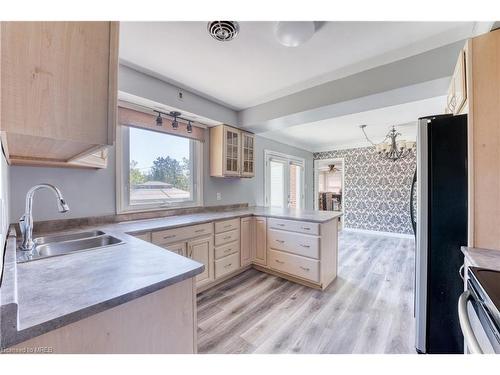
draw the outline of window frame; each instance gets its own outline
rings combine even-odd
[[[129,133],[128,129],[134,126],[131,126],[118,124],[116,131],[116,206],[117,214],[126,213],[172,210],[183,208],[203,207],[203,155],[204,149],[203,142],[190,139],[190,152],[193,156],[190,160],[194,169],[193,178],[193,183],[191,187],[192,200],[175,203],[170,203],[166,202],[162,203],[157,202],[153,203],[136,205],[129,205],[129,198],[130,185],[129,176],[130,156],[129,143]],[[159,131],[158,133],[175,137],[176,135]],[[147,131],[155,132],[154,130],[138,127],[136,128]]]

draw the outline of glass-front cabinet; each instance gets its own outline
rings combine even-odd
[[[251,133],[226,125],[221,125],[210,128],[210,171],[212,177],[254,177],[255,173],[255,136]]]
[[[239,130],[225,126],[224,131],[225,152],[224,159],[224,174],[228,176],[240,176],[240,157],[239,152],[241,141],[241,134]]]
[[[254,177],[255,174],[254,151],[255,136],[253,134],[245,132],[241,132],[242,144],[242,152],[241,159],[242,163],[241,174],[242,177]]]

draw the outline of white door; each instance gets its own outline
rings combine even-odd
[[[266,188],[265,197],[266,206],[284,208],[304,208],[304,199],[305,195],[304,188],[304,160],[292,157],[287,155],[279,154],[267,151],[265,164],[266,168],[265,179]]]

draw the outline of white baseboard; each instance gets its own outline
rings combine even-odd
[[[407,234],[391,232],[376,231],[360,229],[350,228],[343,228],[343,231],[360,233],[374,235],[378,235],[394,237],[399,238],[412,239],[416,238],[411,234]]]

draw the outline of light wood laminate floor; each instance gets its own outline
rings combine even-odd
[[[198,295],[198,353],[415,353],[414,344],[413,294],[414,284],[414,240],[377,235],[363,234],[343,231],[339,238],[339,273],[337,279],[324,291],[315,290],[251,269],[221,284]]]

